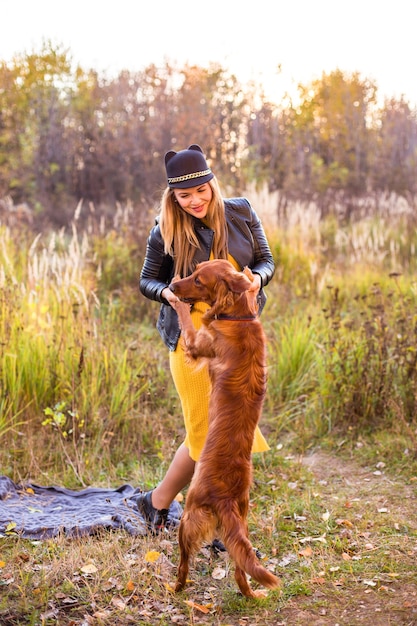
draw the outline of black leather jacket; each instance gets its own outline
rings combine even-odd
[[[242,270],[246,266],[261,277],[261,289],[258,296],[261,311],[267,299],[262,288],[272,279],[275,269],[274,261],[260,220],[247,199],[243,198],[224,199],[226,219],[228,231],[228,251],[237,262]],[[163,241],[158,223],[152,229],[148,238],[145,259],[141,272],[139,285],[141,293],[148,298],[162,303],[157,324],[157,328],[166,346],[172,351],[176,348],[180,334],[177,315],[175,311],[162,296],[162,292],[171,282],[174,273],[173,258],[169,255],[165,254]],[[211,229],[204,225],[202,221],[195,217],[195,230],[201,247],[196,249],[194,260],[196,264],[209,259],[214,233]]]

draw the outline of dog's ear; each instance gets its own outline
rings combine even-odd
[[[234,271],[232,272],[228,272],[224,275],[224,279],[228,286],[230,290],[236,293],[242,293],[249,290],[251,286],[251,280],[246,274],[241,272]],[[253,282],[253,276],[252,279]]]
[[[210,316],[214,316],[225,311],[231,306],[233,306],[234,295],[226,281],[221,279],[217,282],[216,291],[216,298],[214,302],[213,302],[209,311]]]
[[[251,286],[248,291],[254,291],[258,292],[258,286],[254,278],[254,276],[250,268],[246,266],[243,271],[244,275],[248,277],[248,278],[251,282]]]

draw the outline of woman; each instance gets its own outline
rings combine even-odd
[[[164,156],[168,185],[162,196],[159,219],[150,232],[147,244],[146,254],[140,277],[140,291],[148,298],[162,303],[157,324],[158,331],[169,350],[171,372],[181,402],[186,432],[185,441],[180,445],[164,478],[154,489],[136,497],[138,507],[151,531],[156,532],[170,524],[175,525],[178,520],[168,518],[169,507],[178,493],[189,484],[206,438],[208,427],[208,402],[210,391],[210,382],[207,367],[197,368],[185,360],[175,308],[180,302],[168,286],[175,275],[182,277],[191,274],[197,263],[214,258],[228,258],[239,271],[248,266],[254,274],[259,287],[258,299],[261,312],[266,298],[262,288],[272,279],[275,268],[273,258],[261,222],[246,198],[223,199],[216,179],[207,162],[200,146],[194,144],[179,152],[170,151]],[[209,305],[196,302],[191,312],[195,327],[200,328],[202,316]],[[269,447],[258,427],[254,439],[253,452],[268,451]]]

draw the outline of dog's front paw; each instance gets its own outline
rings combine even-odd
[[[188,326],[191,321],[190,304],[181,301],[175,302],[175,311],[177,312],[179,323],[181,330],[184,330]]]

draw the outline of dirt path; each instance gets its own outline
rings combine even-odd
[[[329,511],[339,516],[338,522],[346,533],[350,534],[351,544],[357,549],[358,559],[368,559],[373,576],[365,579],[357,575],[353,567],[351,576],[317,586],[311,596],[305,597],[296,596],[279,613],[276,626],[352,626],[368,624],[374,626],[417,626],[417,480],[405,481],[386,475],[384,463],[380,463],[375,467],[362,467],[352,461],[322,452],[315,452],[302,458],[302,464],[309,469],[313,476],[322,501]]]

